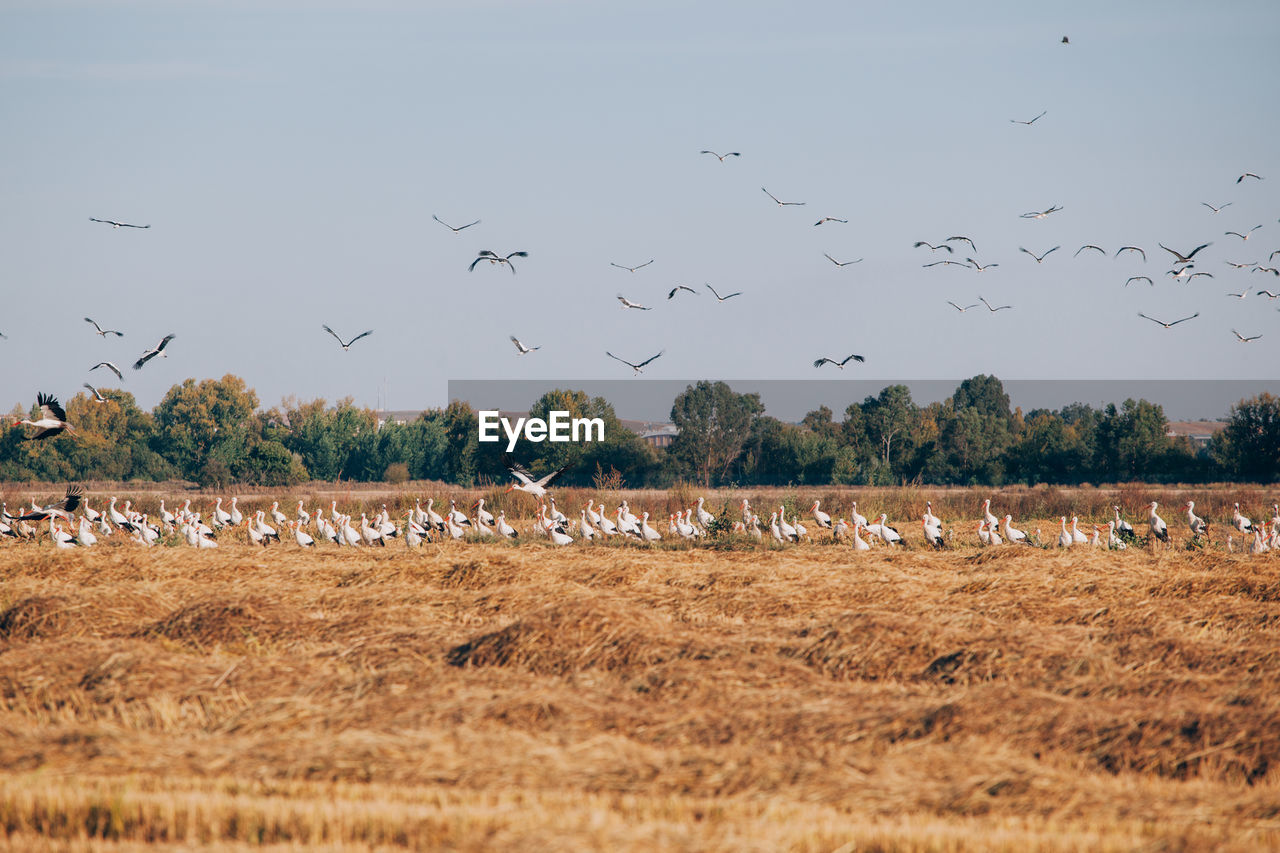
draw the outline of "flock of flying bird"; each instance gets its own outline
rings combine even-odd
[[[34,500],[15,515],[0,505],[0,539],[38,541],[44,533],[57,548],[91,547],[104,538],[122,536],[147,547],[164,541],[203,549],[219,547],[219,539],[243,531],[243,542],[264,547],[281,540],[284,529],[300,548],[315,548],[319,542],[341,547],[380,546],[400,537],[413,549],[429,542],[522,539],[502,508],[495,517],[481,497],[464,513],[451,498],[446,514],[435,512],[434,497],[393,514],[385,504],[372,516],[361,510],[359,525],[332,500],[328,519],[320,506],[309,513],[299,499],[294,519],[287,517],[276,500],[267,508],[242,512],[233,496],[225,509],[220,497],[207,515],[192,509],[189,499],[174,513],[161,500],[156,516],[134,510],[128,500],[120,509],[114,496],[103,511],[91,509],[81,487],[72,485],[61,500],[43,506]],[[785,545],[815,540],[802,520],[783,505],[771,513],[766,526],[746,498],[732,524],[719,523],[700,496],[695,505],[669,514],[665,532],[652,524],[649,511],[634,514],[625,499],[611,512],[593,499],[573,517],[559,510],[547,487],[563,472],[562,468],[536,480],[522,467],[508,463],[515,481],[506,491],[522,491],[539,499],[538,508],[524,532],[557,545],[611,540],[650,543],[666,540],[696,542],[720,534]],[[1078,517],[1061,517],[1058,536],[1045,538],[1037,527],[1031,534],[1013,526],[1012,514],[994,514],[987,498],[976,522],[976,543],[981,546],[1013,545],[1068,548],[1082,546],[1122,551],[1138,543],[1137,533],[1115,505],[1113,519],[1092,525],[1091,535],[1080,529]],[[830,544],[847,544],[855,551],[869,551],[876,545],[894,548],[908,543],[883,512],[873,521],[859,513],[856,500],[849,505],[847,517],[833,518],[816,498],[808,509],[816,531],[828,531]],[[1225,550],[1236,551],[1235,534],[1241,534],[1241,550],[1252,555],[1280,550],[1280,505],[1273,504],[1272,519],[1255,524],[1234,504]],[[942,550],[956,544],[956,528],[967,529],[968,524],[946,525],[928,500],[919,521],[923,545]],[[1152,501],[1147,507],[1147,545],[1173,547],[1171,532]],[[1192,545],[1203,547],[1209,543],[1209,522],[1196,514],[1194,500],[1184,505]]]

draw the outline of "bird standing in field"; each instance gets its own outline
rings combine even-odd
[[[145,351],[133,365],[134,370],[139,370],[149,361],[157,356],[168,358],[164,351],[170,341],[176,337],[173,333],[166,336],[154,347]]]
[[[322,329],[335,338],[339,343],[344,351],[349,350],[350,346],[360,339],[371,334],[373,330],[369,330],[354,337],[351,340],[344,342],[341,337],[328,326],[322,324]]]
[[[820,358],[814,361],[813,366],[818,369],[825,364],[832,364],[841,369],[851,360],[861,363],[865,362],[865,358],[861,355],[852,354],[840,361],[825,357]]]
[[[37,441],[55,436],[65,431],[74,432],[74,427],[66,421],[66,415],[65,411],[56,398],[50,394],[38,393],[37,404],[39,408],[39,417],[34,421],[27,418],[13,421],[12,426],[27,425],[37,427],[39,431],[31,436],[24,436],[24,440]]]
[[[93,325],[98,335],[105,338],[108,335],[114,335],[118,337],[124,336],[122,332],[115,330],[105,330],[100,327],[98,323],[89,317],[84,317],[85,321]]]

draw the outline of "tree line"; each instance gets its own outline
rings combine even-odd
[[[621,424],[608,401],[573,390],[552,390],[533,403],[529,416],[545,417],[554,410],[605,421],[605,442],[587,444],[520,442],[513,456],[537,475],[568,465],[561,483],[579,486],[665,487],[682,480],[705,485],[896,485],[906,483],[970,485],[1247,481],[1280,481],[1280,399],[1265,393],[1233,405],[1225,426],[1205,448],[1169,434],[1163,407],[1142,399],[1096,408],[1076,402],[1058,409],[1015,410],[996,376],[978,376],[962,381],[950,399],[918,406],[905,385],[893,385],[846,408],[840,420],[824,405],[793,424],[768,416],[757,394],[735,393],[727,383],[704,381],[688,386],[673,402],[670,418],[679,431],[668,448],[654,448]],[[65,404],[76,433],[40,442],[24,441],[22,429],[9,429],[0,436],[0,479],[8,481],[120,480],[147,481],[185,480],[216,488],[236,483],[283,487],[307,481],[380,481],[437,480],[467,486],[508,481],[502,444],[478,443],[477,413],[463,402],[425,411],[410,423],[379,422],[376,412],[345,401],[288,401],[265,410],[241,377],[231,376],[175,384],[151,412],[141,409],[127,391],[104,390],[111,400],[104,405],[81,393]]]

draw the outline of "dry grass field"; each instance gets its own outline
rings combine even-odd
[[[46,544],[0,544],[0,843],[14,849],[129,849],[140,845],[485,850],[1253,850],[1280,846],[1280,558],[1224,552],[1051,552],[1032,548],[877,551],[865,555],[825,544],[735,550],[449,543],[409,549],[256,550],[229,541],[215,552],[114,543],[61,553]]]

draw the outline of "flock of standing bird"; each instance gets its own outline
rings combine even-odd
[[[591,498],[575,515],[562,512],[547,488],[563,468],[535,480],[526,470],[512,463],[508,468],[515,480],[506,491],[522,491],[538,499],[537,512],[519,529],[507,519],[505,508],[493,515],[482,496],[464,513],[452,498],[444,515],[436,511],[434,497],[394,513],[385,504],[372,516],[361,510],[358,524],[331,500],[328,518],[321,506],[308,511],[299,499],[293,519],[282,511],[278,500],[266,508],[241,511],[238,497],[218,498],[207,514],[194,510],[189,499],[173,512],[161,501],[154,517],[112,497],[103,511],[91,509],[81,487],[72,485],[61,500],[43,506],[35,501],[10,516],[7,505],[0,506],[0,540],[48,540],[59,549],[90,547],[105,539],[127,539],[147,547],[158,544],[184,544],[201,549],[215,548],[228,541],[267,547],[287,537],[299,547],[383,547],[400,538],[412,549],[431,542],[545,539],[557,546],[613,540],[651,544],[665,540],[691,542],[727,536],[783,546],[821,540],[860,552],[906,546],[909,542],[883,511],[871,521],[859,512],[856,500],[837,518],[822,509],[818,498],[808,508],[815,532],[783,504],[771,512],[766,525],[748,499],[743,499],[731,524],[719,522],[700,496],[694,505],[668,515],[665,532],[647,510],[635,513],[624,499],[611,512]],[[928,500],[920,517],[921,546],[940,550],[970,544],[1123,550],[1140,543],[1134,526],[1123,517],[1120,505],[1113,507],[1114,517],[1081,531],[1078,517],[1061,517],[1057,537],[1014,527],[1012,514],[992,513],[992,499],[985,499],[977,520],[949,525],[936,515]],[[1224,548],[1255,555],[1280,550],[1280,504],[1273,504],[1271,520],[1256,523],[1242,513],[1239,502],[1234,504]],[[1154,500],[1147,507],[1147,546],[1173,548],[1173,537]],[[1211,541],[1209,522],[1196,514],[1194,500],[1184,505],[1190,547],[1207,547]],[[972,523],[977,541],[957,538]]]

